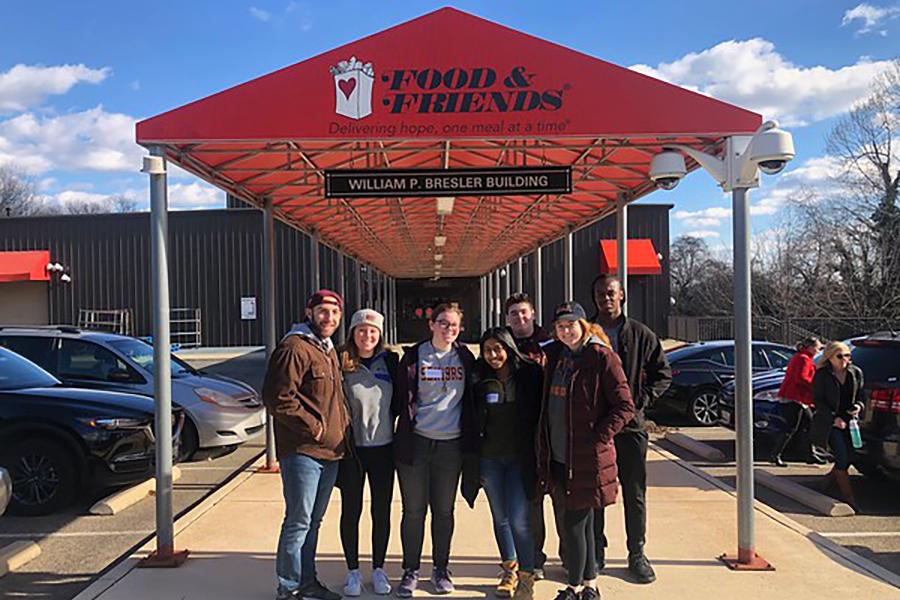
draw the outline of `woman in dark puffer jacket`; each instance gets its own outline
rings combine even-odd
[[[596,581],[594,510],[615,503],[618,486],[614,436],[633,417],[634,405],[620,361],[601,328],[588,323],[583,307],[575,302],[565,302],[555,309],[553,330],[557,341],[546,347],[547,361],[545,369],[544,399],[538,429],[538,477],[542,485],[554,495],[555,505],[564,507],[562,538],[564,543],[568,586],[557,594],[557,600],[596,600],[599,596]]]

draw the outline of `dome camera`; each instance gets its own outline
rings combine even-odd
[[[686,169],[683,156],[678,152],[670,150],[666,150],[652,157],[649,175],[652,181],[658,185],[661,189],[668,190],[674,189],[682,178],[686,175]]]
[[[770,175],[776,174],[782,171],[790,160],[794,159],[795,153],[791,134],[779,128],[775,122],[769,121],[764,124],[753,138],[750,149],[749,158],[763,172]]]

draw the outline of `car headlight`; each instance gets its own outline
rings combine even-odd
[[[135,418],[119,418],[99,417],[97,418],[84,418],[79,420],[91,428],[110,430],[135,429],[146,428],[149,424],[148,420]]]
[[[753,401],[774,402],[780,402],[778,394],[778,390],[765,390],[757,393],[753,395]]]
[[[232,408],[240,408],[243,406],[240,401],[229,395],[219,391],[203,387],[205,388],[196,388],[192,391],[203,401],[223,407]]]

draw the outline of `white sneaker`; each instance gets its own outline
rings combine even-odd
[[[343,595],[351,597],[356,597],[361,595],[362,587],[362,583],[360,571],[355,569],[348,572],[343,589]]]
[[[387,595],[391,593],[392,588],[388,576],[382,568],[377,568],[373,570],[372,581],[373,588],[376,594],[381,595]]]

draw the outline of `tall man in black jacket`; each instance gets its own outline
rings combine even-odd
[[[635,405],[635,417],[614,438],[617,455],[618,474],[622,489],[625,513],[629,571],[638,583],[652,583],[657,577],[644,552],[646,528],[646,462],[648,446],[648,435],[644,428],[644,409],[654,403],[668,388],[672,380],[671,370],[659,339],[646,325],[625,316],[622,311],[625,295],[620,281],[612,275],[602,275],[593,280],[592,289],[596,312],[593,320],[604,328],[614,349],[621,359]],[[606,538],[603,532],[603,510],[595,511],[594,520],[598,569],[602,569],[605,563]]]

